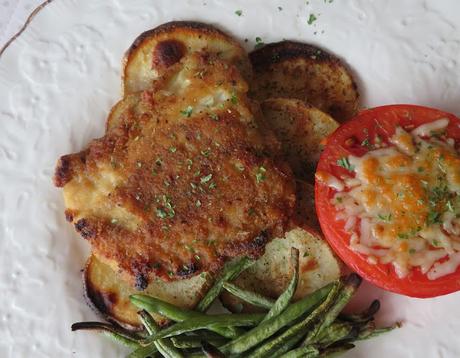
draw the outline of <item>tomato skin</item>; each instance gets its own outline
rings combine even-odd
[[[413,297],[424,298],[439,296],[460,290],[460,267],[453,273],[431,281],[417,268],[402,279],[397,276],[392,264],[371,264],[367,262],[367,256],[356,252],[349,248],[350,234],[344,230],[345,222],[336,219],[337,211],[331,201],[336,191],[317,179],[315,185],[315,201],[316,209],[321,228],[328,242],[339,257],[352,269],[373,284],[389,291]],[[338,177],[349,172],[337,165],[337,160],[344,156],[351,155],[362,156],[369,150],[366,146],[366,138],[373,138],[376,134],[386,141],[392,136],[397,125],[407,129],[443,118],[448,118],[450,123],[447,129],[447,136],[455,139],[457,149],[460,142],[460,119],[451,114],[434,109],[415,105],[400,104],[379,107],[363,111],[354,118],[341,126],[328,138],[326,147],[321,156],[317,169],[330,173]]]

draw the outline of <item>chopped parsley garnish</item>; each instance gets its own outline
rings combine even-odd
[[[256,43],[254,47],[256,49],[260,48],[260,47],[264,46],[264,43],[260,37],[256,37],[255,39]]]
[[[342,203],[343,202],[343,198],[341,197],[337,197],[336,200],[338,203]]]
[[[169,149],[169,150],[171,153],[175,153],[177,150],[177,148],[173,146],[172,145]]]
[[[211,151],[209,148],[208,149],[201,151],[201,153],[204,157],[208,157]]]
[[[440,222],[440,215],[438,212],[431,210],[430,210],[427,216],[427,225],[435,224]]]
[[[369,138],[365,138],[361,143],[361,146],[368,148],[371,148],[371,144],[370,143]]]
[[[200,200],[196,200],[195,205],[197,207],[201,207],[202,204]]]
[[[309,256],[309,254],[306,250],[303,255],[304,258]]]
[[[307,20],[308,25],[312,25],[317,19],[317,18],[312,12],[309,16],[308,21]]]
[[[115,224],[119,221],[117,219],[113,218],[112,217],[111,222],[113,224]]]
[[[337,160],[337,165],[338,165],[349,171],[353,171],[354,167],[355,166],[351,165],[347,157],[343,157]]]
[[[386,215],[380,214],[378,214],[378,218],[383,221],[388,222],[390,222],[392,218],[392,214],[390,213]]]
[[[260,166],[256,174],[256,182],[259,183],[263,182],[266,178],[265,173],[266,173],[266,169],[262,166]]]
[[[255,215],[255,213],[256,213],[254,208],[250,208],[248,211],[248,215],[251,216]]]
[[[213,175],[212,174],[208,174],[208,175],[201,177],[200,182],[203,184],[209,182],[212,178]]]
[[[235,92],[233,92],[230,99],[233,105],[234,103],[235,105],[238,104],[238,98]]]
[[[211,189],[215,189],[217,186],[218,185],[214,182],[213,182],[209,184],[209,188]]]
[[[236,164],[235,162],[235,167],[240,171],[244,171],[244,165],[238,162]]]
[[[440,242],[436,239],[433,239],[432,241],[432,245],[436,247],[440,246]]]
[[[195,255],[194,258],[198,261],[202,260],[201,259],[199,255]]]
[[[218,115],[214,113],[210,113],[209,116],[210,118],[216,121],[220,120],[219,119],[219,116]]]
[[[156,214],[159,218],[163,219],[167,218],[168,215],[165,210],[161,209],[162,208],[157,208],[156,210]]]
[[[418,167],[417,169],[417,173],[418,172],[420,173],[424,171],[424,168],[422,167]]]
[[[193,163],[194,162],[190,159],[187,159],[186,161],[187,165],[187,169],[190,170],[191,170]]]
[[[412,248],[410,249],[409,250],[409,254],[415,254],[416,252],[416,250]]]
[[[455,210],[451,200],[448,200],[446,204],[447,210],[451,212],[454,212]]]
[[[137,160],[137,164],[136,162],[138,168],[141,168],[142,166],[142,162],[138,161]]]
[[[185,109],[180,112],[183,115],[187,117],[190,117],[192,115],[193,111],[193,107],[191,106],[187,106]]]
[[[408,239],[409,237],[410,236],[406,233],[398,233],[397,235],[399,239]]]
[[[242,10],[236,10],[235,13],[237,16],[242,16],[243,12]]]

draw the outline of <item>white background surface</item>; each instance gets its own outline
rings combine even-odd
[[[0,49],[4,43],[16,33],[17,33],[24,23],[31,12],[44,1],[42,0],[0,0]]]
[[[56,0],[37,15],[27,30],[8,48],[0,60],[0,357],[102,357],[123,356],[126,351],[101,337],[81,332],[71,333],[69,327],[74,321],[95,320],[95,315],[83,302],[80,275],[88,250],[85,242],[77,237],[64,218],[61,193],[51,185],[51,179],[56,161],[60,155],[80,150],[93,138],[102,134],[106,114],[119,97],[120,65],[123,53],[137,35],[143,31],[170,20],[187,19],[210,22],[229,32],[242,41],[247,38],[247,50],[253,49],[256,36],[267,42],[288,38],[316,44],[337,54],[349,64],[357,79],[365,107],[401,102],[429,105],[460,115],[460,2],[456,0],[423,1],[419,0],[336,0],[331,3],[318,0],[253,0]],[[404,358],[417,357],[451,358],[460,357],[460,293],[429,300],[411,299],[364,286],[355,305],[380,297],[383,307],[379,320],[383,323],[404,321],[403,328],[376,339],[362,343],[346,357]],[[319,18],[313,25],[307,25],[307,19],[312,12]],[[234,12],[241,9],[244,16],[238,17]]]

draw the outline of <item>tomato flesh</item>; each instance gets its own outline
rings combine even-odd
[[[356,117],[338,128],[327,140],[327,144],[318,164],[317,170],[327,172],[337,177],[351,175],[347,170],[337,165],[337,160],[348,155],[363,156],[369,149],[366,141],[377,136],[384,142],[388,142],[398,125],[408,130],[442,118],[449,118],[449,125],[446,131],[447,137],[455,139],[457,149],[460,142],[460,120],[451,114],[430,108],[412,105],[390,105],[363,111]],[[413,269],[405,278],[399,278],[391,264],[372,264],[367,261],[367,256],[354,251],[349,247],[350,235],[344,228],[345,221],[336,219],[337,211],[331,200],[337,191],[320,181],[316,180],[315,187],[315,198],[317,215],[323,232],[328,242],[339,257],[352,269],[364,278],[377,286],[396,293],[419,298],[433,297],[450,293],[460,290],[460,266],[454,273],[446,275],[435,280],[430,280],[417,268]]]

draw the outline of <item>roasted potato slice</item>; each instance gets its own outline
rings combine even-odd
[[[326,242],[317,232],[298,227],[288,232],[285,237],[276,239],[267,244],[265,254],[252,266],[240,275],[234,282],[239,287],[259,293],[272,298],[277,298],[286,288],[291,278],[290,264],[288,264],[291,247],[297,248],[300,252],[300,274],[298,286],[293,300],[299,299],[341,276],[342,263],[335,256]],[[227,292],[223,292],[220,297],[224,306],[232,312],[256,312],[261,310],[246,303]]]
[[[296,98],[304,101],[331,115],[337,121],[342,122],[356,115],[359,108],[359,94],[354,80],[350,72],[338,58],[319,48],[311,45],[289,41],[283,41],[267,45],[250,53],[250,59],[253,66],[254,74],[251,93],[252,97],[261,101],[274,97]]]
[[[252,68],[246,51],[233,38],[221,31],[209,25],[197,22],[185,21],[177,21],[164,24],[141,34],[134,42],[128,50],[124,58],[123,79],[123,93],[126,95],[149,88],[152,82],[159,78],[167,68],[178,62],[183,57],[192,52],[203,51],[215,55],[238,68],[245,79],[250,80],[252,76]],[[197,76],[204,75],[197,72]]]
[[[295,99],[277,98],[272,98],[262,102],[261,106],[265,119],[277,138],[282,143],[282,150],[286,160],[290,165],[297,178],[313,182],[317,163],[322,149],[322,141],[338,128],[339,124],[329,115],[314,107],[307,105],[303,101]]]
[[[110,321],[115,322],[129,329],[141,329],[141,323],[136,313],[138,309],[130,303],[129,298],[130,294],[141,293],[156,297],[171,303],[180,307],[189,308],[193,308],[200,300],[212,284],[211,276],[207,274],[198,275],[188,279],[170,282],[165,282],[159,279],[149,284],[147,288],[143,291],[138,291],[121,279],[120,275],[109,266],[108,264],[104,263],[95,256],[91,255],[87,262],[84,272],[84,282],[85,294],[90,305],[100,313],[105,318]],[[160,324],[164,323],[165,319],[160,316],[154,316],[155,320]]]
[[[320,226],[317,218],[315,206],[315,200],[314,185],[307,182],[302,181],[298,180],[300,181],[296,181],[296,202],[295,211],[292,219],[293,225],[292,227],[299,226],[303,227],[305,226],[317,231],[320,232]]]

